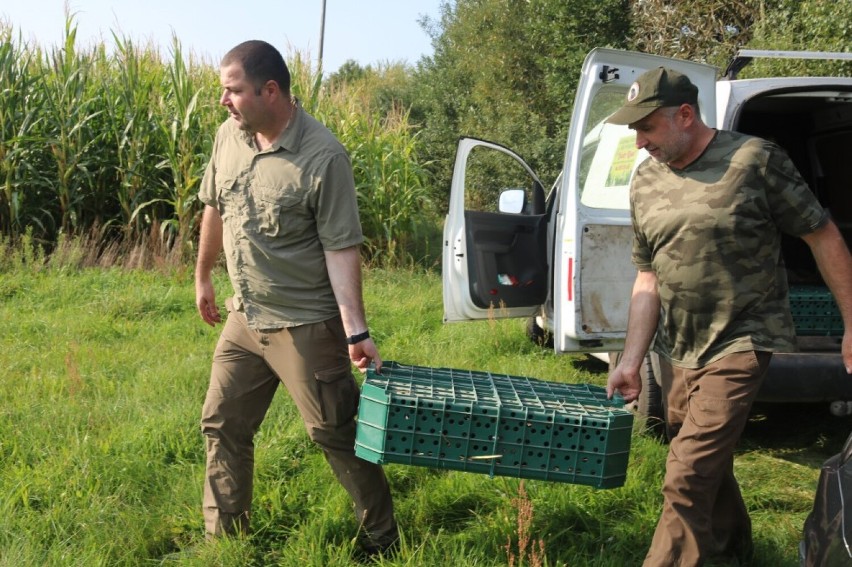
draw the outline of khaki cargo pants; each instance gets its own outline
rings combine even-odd
[[[695,370],[673,367],[663,362],[660,376],[670,445],[663,488],[663,509],[644,563],[646,567],[682,567],[703,565],[708,560],[749,560],[752,550],[751,522],[733,472],[734,451],[747,421],[750,409],[765,375],[771,356],[769,352],[743,352],[729,355],[702,368]]]
[[[207,457],[203,504],[206,531],[210,536],[248,531],[253,489],[254,450],[253,437],[262,422],[280,382],[285,386],[300,413],[310,438],[320,447],[338,480],[352,498],[362,537],[367,544],[383,545],[397,538],[397,531],[389,488],[381,466],[356,458],[354,452],[357,405],[359,393],[352,375],[343,326],[339,317],[324,322],[265,332],[248,329],[244,314],[230,310],[229,315],[215,350],[209,387],[202,412],[202,430],[206,440]]]

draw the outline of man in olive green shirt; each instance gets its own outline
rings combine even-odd
[[[781,149],[765,140],[710,128],[699,119],[696,88],[685,75],[662,67],[643,73],[631,87],[624,106],[607,120],[636,130],[636,147],[647,150],[651,158],[640,164],[631,182],[631,213],[635,232],[633,260],[639,271],[633,289],[624,354],[608,379],[608,394],[618,390],[628,402],[637,398],[642,388],[638,370],[651,344],[667,364],[661,378],[670,446],[663,489],[663,509],[644,566],[700,566],[709,559],[748,562],[752,550],[751,523],[733,472],[733,454],[773,352],[794,350],[793,324],[787,305],[788,288],[780,248],[781,232],[803,238],[811,249],[822,274],[840,308],[845,327],[841,353],[847,372],[852,372],[852,262],[842,236]]]
[[[351,372],[351,362],[364,371],[371,362],[380,370],[382,361],[367,328],[362,298],[359,244],[363,241],[349,156],[333,134],[305,112],[290,94],[290,76],[284,60],[275,48],[263,41],[248,41],[232,49],[221,61],[222,104],[231,115],[219,128],[198,198],[205,203],[196,272],[196,305],[203,320],[212,326],[221,321],[210,272],[223,249],[234,294],[226,303],[229,314],[216,349],[201,422],[208,451],[203,503],[206,529],[209,535],[224,535],[248,531],[252,496],[254,438],[280,382],[285,386],[300,412],[311,439],[321,447],[336,476],[353,499],[363,549],[371,554],[388,550],[398,539],[390,491],[381,467],[355,457],[354,448],[358,390]]]

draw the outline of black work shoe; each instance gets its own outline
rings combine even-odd
[[[398,550],[400,541],[398,537],[384,543],[376,543],[368,540],[360,542],[353,555],[354,558],[360,562],[370,562],[376,559],[383,558],[388,558],[395,554]]]

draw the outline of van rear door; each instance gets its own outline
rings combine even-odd
[[[716,67],[632,52],[596,48],[585,60],[574,106],[555,220],[553,307],[554,348],[561,352],[621,351],[627,328],[629,302],[636,271],[631,262],[632,230],[629,212],[629,180],[636,166],[648,156],[644,151],[636,151],[634,132],[627,127],[603,123],[605,118],[621,106],[631,85],[644,71],[660,66],[670,67],[687,75],[699,88],[699,105],[702,117],[708,125],[715,125],[715,99]]]

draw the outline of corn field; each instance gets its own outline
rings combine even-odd
[[[115,48],[78,46],[74,18],[67,18],[63,44],[47,48],[23,42],[10,24],[0,22],[0,237],[14,242],[26,236],[50,251],[59,240],[96,233],[99,244],[147,239],[153,232],[169,250],[192,254],[202,206],[196,197],[217,126],[227,115],[219,105],[218,65],[187,56],[175,36],[166,58],[157,47],[113,34]],[[356,177],[367,260],[386,266],[412,262],[411,247],[435,218],[428,194],[426,172],[417,161],[417,140],[402,109],[382,117],[371,109],[370,96],[349,84],[330,92],[323,87],[321,75],[298,52],[288,57],[293,91],[306,109],[333,130],[350,153]]]

